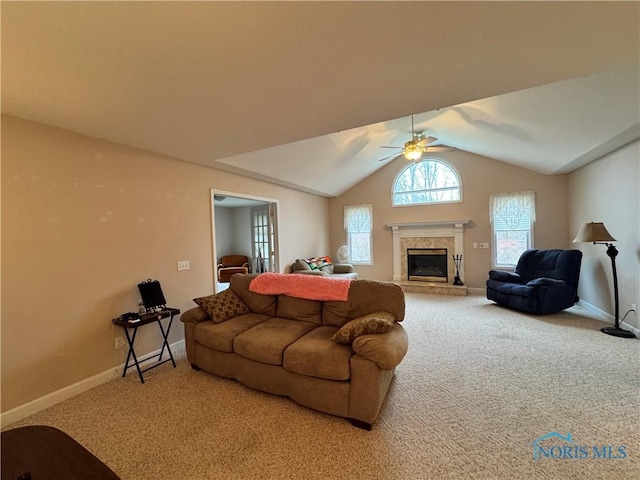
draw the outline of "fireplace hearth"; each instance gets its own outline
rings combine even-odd
[[[439,282],[444,283],[448,283],[448,269],[447,248],[409,248],[407,251],[407,272],[409,281]]]

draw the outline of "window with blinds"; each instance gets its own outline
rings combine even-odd
[[[344,226],[347,236],[347,243],[350,253],[350,262],[353,264],[372,264],[372,204],[362,205],[344,206]]]
[[[490,218],[492,229],[493,243],[493,268],[512,268],[516,266],[521,255],[525,250],[533,248],[533,230],[535,219],[535,192],[521,192],[495,194],[490,196]]]

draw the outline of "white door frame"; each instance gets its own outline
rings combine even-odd
[[[213,293],[218,292],[218,284],[216,271],[217,269],[217,261],[218,257],[217,253],[215,229],[215,208],[214,195],[221,195],[229,197],[234,197],[268,203],[275,205],[276,212],[274,226],[275,230],[274,241],[274,246],[276,262],[275,269],[279,272],[281,268],[279,258],[279,217],[279,200],[266,197],[257,196],[244,193],[222,190],[211,187],[210,192],[211,228],[212,262],[213,289]]]

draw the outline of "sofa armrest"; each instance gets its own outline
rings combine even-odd
[[[333,273],[339,274],[346,273],[353,273],[354,269],[353,265],[349,264],[333,264]]]
[[[527,283],[520,275],[514,273],[505,271],[497,270],[489,270],[489,276],[491,280],[510,283],[521,284]]]
[[[383,334],[367,334],[356,338],[352,343],[353,350],[359,355],[373,362],[383,370],[390,370],[394,368],[402,361],[408,350],[408,337],[404,328],[400,324],[396,323],[391,331]]]
[[[186,311],[181,315],[180,320],[183,322],[197,323],[202,321],[211,320],[211,319],[208,315],[202,308],[198,307],[194,307]]]
[[[539,277],[528,282],[526,285],[532,287],[538,287],[542,286],[553,287],[562,287],[566,286],[566,282],[562,280],[549,278],[545,277]]]

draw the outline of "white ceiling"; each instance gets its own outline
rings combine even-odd
[[[379,145],[401,145],[410,136],[409,114],[418,112],[415,128],[457,148],[546,173],[565,173],[639,136],[640,2],[2,2],[2,112],[196,163],[232,171],[328,196],[338,195],[387,163],[376,160],[389,154]]]

